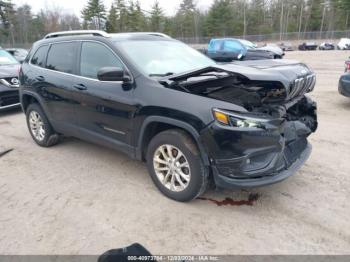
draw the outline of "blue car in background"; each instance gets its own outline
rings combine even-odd
[[[208,48],[206,53],[208,57],[216,61],[221,62],[230,62],[234,60],[256,60],[269,59],[273,59],[274,57],[273,53],[265,50],[260,50],[247,48],[240,40],[232,38],[221,38],[217,39],[212,39],[209,43]]]

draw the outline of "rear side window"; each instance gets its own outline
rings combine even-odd
[[[244,49],[242,45],[237,41],[225,41],[224,44],[224,50],[227,51],[234,51],[232,52],[238,51],[242,51],[240,50]]]
[[[83,42],[81,51],[80,74],[82,76],[90,78],[97,79],[97,74],[100,69],[104,67],[115,67],[124,68],[121,62],[112,51],[105,46],[101,44],[94,42]]]
[[[31,63],[40,67],[44,67],[45,65],[46,56],[48,49],[48,47],[50,46],[46,45],[38,48],[38,49],[34,55],[31,60]]]
[[[77,50],[78,45],[77,42],[70,42],[66,43],[58,43],[51,45],[51,47],[48,53],[46,68],[49,69],[62,72],[73,74],[75,70],[75,66]]]

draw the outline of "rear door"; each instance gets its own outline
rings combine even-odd
[[[46,60],[46,62],[35,61],[40,57],[40,53],[38,56],[34,55],[31,61],[31,64],[41,68],[35,68],[34,86],[45,101],[46,109],[54,125],[58,127],[67,128],[77,125],[77,120],[74,113],[77,106],[77,91],[73,86],[74,77],[73,76],[77,71],[77,61],[79,42],[58,42],[45,47],[42,51],[48,50]],[[41,52],[40,47],[37,52]]]
[[[117,82],[113,81],[109,82],[105,81],[98,81],[97,74],[100,69],[104,67],[118,67],[127,70],[118,56],[108,46],[103,43],[94,41],[84,41],[81,45],[79,69],[78,76],[75,77],[75,86],[80,89],[80,97],[79,101],[81,105],[77,111],[77,115],[79,119],[79,125],[87,134],[91,138],[95,137],[107,141],[115,142],[120,145],[120,149],[123,150],[123,144],[128,151],[130,143],[132,126],[132,119],[135,108],[133,101],[133,91],[131,83],[126,84],[121,81]]]

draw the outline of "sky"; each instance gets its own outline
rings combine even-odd
[[[31,6],[34,13],[46,8],[58,7],[65,11],[69,13],[73,13],[80,16],[80,12],[88,0],[12,0],[13,4],[20,5],[27,3]],[[166,15],[174,15],[179,7],[181,0],[158,0]],[[199,9],[204,10],[208,9],[208,8],[214,0],[197,0],[197,5]],[[138,0],[141,4],[142,9],[147,11],[150,10],[155,0]],[[113,0],[103,0],[107,9],[108,10]],[[128,0],[125,1],[128,2]]]

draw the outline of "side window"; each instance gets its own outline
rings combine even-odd
[[[81,76],[90,78],[97,79],[97,74],[100,69],[104,67],[117,67],[124,68],[121,62],[112,51],[105,46],[101,44],[93,42],[83,42],[81,50],[80,73]]]
[[[211,52],[216,52],[221,50],[222,48],[222,41],[220,40],[211,40],[209,46],[208,51]]]
[[[57,71],[73,74],[75,70],[76,56],[78,44],[78,42],[68,42],[66,43],[58,43],[51,45],[51,47],[49,51],[47,59],[46,68]]]
[[[225,41],[224,44],[224,50],[227,51],[239,51],[243,49],[242,45],[237,41]]]
[[[38,48],[38,49],[32,58],[31,61],[32,64],[35,65],[42,67],[46,66],[45,65],[45,61],[48,48],[50,46],[46,45]]]

